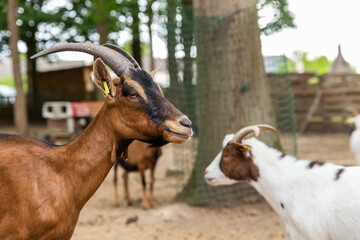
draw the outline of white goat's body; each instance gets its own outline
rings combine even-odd
[[[270,204],[273,208],[282,218],[285,223],[286,229],[289,235],[293,239],[332,239],[336,240],[341,239],[347,240],[354,239],[360,239],[360,190],[359,186],[360,178],[360,167],[347,167],[347,168],[329,163],[321,166],[315,165],[309,169],[310,160],[297,160],[290,156],[282,158],[277,150],[269,148],[261,142],[255,139],[244,140],[244,143],[251,146],[253,150],[255,164],[259,167],[260,175],[258,181],[251,181],[250,184],[256,188]],[[344,169],[340,177],[336,180],[337,174],[340,169]]]
[[[349,240],[360,239],[360,167],[345,167],[328,163],[322,165],[315,163],[311,165],[309,160],[297,160],[296,158],[289,156],[282,157],[280,152],[267,146],[263,143],[255,138],[251,138],[243,141],[242,143],[251,147],[254,161],[259,170],[259,178],[255,181],[251,180],[249,183],[265,198],[284,221],[288,235],[293,239],[310,240]],[[235,181],[227,178],[221,171],[219,166],[221,154],[219,154],[210,165],[207,169],[206,178],[210,179],[209,183],[213,185],[231,184]]]

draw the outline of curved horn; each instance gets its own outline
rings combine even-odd
[[[114,50],[104,46],[87,43],[67,43],[65,44],[61,44],[48,49],[42,51],[32,56],[31,55],[31,59],[58,52],[67,51],[75,51],[87,53],[94,56],[96,58],[101,58],[115,73],[119,78],[125,70],[129,67],[134,67],[133,63],[130,62],[128,58],[127,58],[122,55],[120,55]]]
[[[274,132],[276,132],[276,129],[269,125],[264,124],[260,124],[258,125],[254,125],[246,127],[243,128],[236,133],[233,140],[237,142],[241,142],[244,138],[251,134],[254,134],[256,138],[257,137],[258,137],[261,131],[264,130],[270,130]]]
[[[106,43],[107,44],[103,44],[101,45],[109,48],[119,53],[130,61],[134,66],[134,68],[138,69],[142,69],[141,68],[137,61],[124,50],[117,46],[112,44]]]
[[[352,106],[348,106],[345,108],[345,112],[346,111],[354,115],[354,116],[359,115],[359,110]]]

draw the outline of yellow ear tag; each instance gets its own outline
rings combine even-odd
[[[105,92],[104,96],[108,96],[109,92],[110,93],[107,82],[105,80],[103,83],[105,91]]]
[[[250,146],[244,145],[245,148],[249,150],[253,150],[252,149]]]

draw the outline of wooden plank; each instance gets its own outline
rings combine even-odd
[[[327,132],[346,132],[348,129],[347,125],[345,124],[329,123],[329,124],[325,130]],[[307,131],[314,132],[324,132],[323,126],[322,123],[309,123],[309,126],[307,127]]]
[[[342,103],[344,106],[349,104],[350,103],[355,102],[359,102],[360,100],[360,94],[358,95],[354,95],[356,96],[351,95],[341,96],[324,96],[323,101],[324,99],[324,103],[329,104],[338,103]]]
[[[360,94],[360,89],[358,88],[349,88],[339,87],[337,88],[332,88],[324,90],[324,94],[325,96],[328,95],[345,94]]]
[[[317,86],[315,84],[314,86],[316,87],[310,87],[296,86],[292,86],[292,92],[296,95],[303,95],[316,94],[316,90]]]

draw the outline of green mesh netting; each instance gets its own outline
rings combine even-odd
[[[279,135],[263,132],[260,138],[270,145],[283,150],[290,154],[296,154],[296,131],[293,99],[290,83],[286,73],[286,61],[284,57],[268,57],[264,59],[261,53],[260,36],[257,20],[257,13],[256,8],[239,9],[225,15],[210,15],[200,10],[178,6],[169,9],[167,28],[168,32],[167,39],[169,57],[168,62],[170,77],[170,86],[166,91],[167,96],[173,104],[186,114],[192,120],[195,134],[192,140],[185,144],[173,146],[175,161],[183,170],[183,174],[178,176],[179,198],[195,205],[212,204],[230,205],[230,203],[256,201],[260,198],[254,189],[244,182],[229,186],[210,187],[203,181],[204,170],[220,150],[224,136],[228,133],[233,133],[245,126],[253,124],[265,123],[275,126],[279,131]]]

